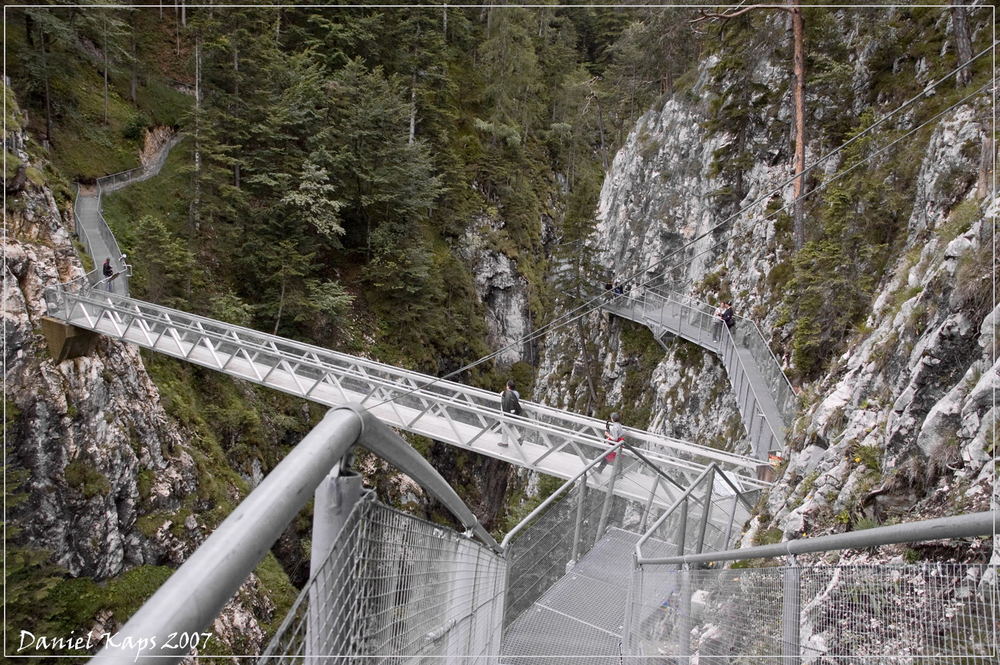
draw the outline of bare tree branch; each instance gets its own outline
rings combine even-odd
[[[726,20],[737,17],[750,11],[757,9],[776,9],[784,11],[792,11],[791,7],[779,5],[759,4],[751,5],[727,12],[723,12],[719,13],[700,11],[698,16],[688,22],[693,24],[708,20]]]

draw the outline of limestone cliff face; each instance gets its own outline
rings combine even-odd
[[[180,520],[168,518],[200,487],[198,465],[188,445],[189,434],[174,424],[161,407],[159,392],[151,380],[135,347],[101,337],[90,355],[55,364],[50,357],[40,324],[46,313],[44,290],[54,284],[82,277],[84,272],[72,242],[73,215],[68,205],[61,209],[44,181],[39,163],[27,152],[28,140],[21,132],[13,132],[6,146],[25,166],[29,177],[8,193],[3,282],[3,310],[5,337],[5,424],[8,472],[23,477],[16,492],[24,499],[7,514],[11,524],[20,529],[18,545],[51,553],[51,560],[69,576],[106,580],[141,565],[178,565],[208,533],[196,510]],[[268,619],[266,608],[251,611],[253,604],[274,605],[251,591],[228,605],[216,627],[222,643],[259,645],[264,640],[258,619]],[[116,628],[127,617],[95,616],[95,627]],[[239,634],[226,628],[239,626]]]
[[[903,238],[879,281],[865,323],[823,377],[799,384],[804,409],[787,442],[788,466],[745,538],[751,543],[766,527],[779,528],[785,537],[854,528],[864,520],[880,523],[985,509],[989,504],[997,456],[992,398],[999,379],[994,347],[998,313],[993,307],[990,277],[997,270],[990,251],[998,203],[979,164],[988,162],[985,94],[952,109],[932,123],[919,146],[911,211]],[[768,213],[791,200],[791,186],[772,197],[767,193],[791,178],[787,134],[772,131],[775,121],[787,120],[788,94],[762,106],[773,111],[771,122],[744,126],[741,135],[721,129],[708,133],[710,98],[718,94],[719,76],[711,59],[702,65],[694,86],[641,117],[614,160],[602,190],[589,250],[615,276],[640,281],[667,276],[677,289],[710,300],[718,299],[721,275],[740,312],[756,320],[786,368],[791,364],[791,327],[779,308],[785,279],[775,268],[793,259],[786,219]],[[599,357],[591,358],[581,350],[579,330],[564,328],[547,338],[539,379],[543,399],[553,404],[581,406],[591,371],[609,408],[639,399],[649,406],[650,429],[744,451],[746,446],[726,375],[714,357],[683,342],[670,342],[642,391],[628,390],[629,362],[622,350],[625,335],[634,325],[591,313],[583,330]],[[851,39],[849,86],[858,110],[879,96],[869,64],[881,44],[856,21],[845,20],[841,28]],[[747,76],[760,91],[787,89],[787,67],[764,56]],[[714,156],[742,145],[750,161],[736,173],[721,174]],[[912,112],[895,119],[893,137],[917,127]],[[819,136],[808,147],[807,163],[831,148]],[[830,179],[841,165],[841,157],[824,162],[818,180]],[[916,86],[928,85],[927,66],[918,64]],[[812,107],[823,110],[824,100],[816,98]]]
[[[489,246],[487,239],[493,236],[503,225],[503,220],[484,216],[473,220],[465,234],[459,251],[474,276],[476,293],[484,307],[488,334],[487,343],[491,349],[504,349],[498,357],[500,363],[507,365],[524,359],[525,348],[517,342],[529,333],[527,281],[519,272],[515,261],[505,253]]]

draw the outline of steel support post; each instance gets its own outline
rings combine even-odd
[[[681,589],[679,602],[678,631],[678,657],[677,662],[681,665],[687,665],[690,661],[691,652],[690,643],[690,638],[692,622],[691,609],[692,587],[690,566],[684,563],[681,568]]]
[[[346,596],[341,585],[349,580],[336,578],[338,571],[324,565],[347,521],[348,517],[362,494],[362,477],[346,468],[345,461],[348,456],[325,478],[314,492],[314,511],[310,568],[310,577],[316,579],[309,592],[306,652],[308,656],[320,657],[334,654],[332,641],[335,636],[329,626],[324,625],[324,619],[343,616],[344,612],[335,606],[338,602],[343,603]]]
[[[587,489],[587,474],[584,474],[578,482],[578,497],[574,531],[572,551],[570,560],[567,564],[567,573],[570,566],[578,559],[581,536],[584,511],[585,498]]]
[[[686,542],[686,529],[688,514],[688,496],[685,496],[680,506],[679,533],[677,545],[677,556],[683,556]]]
[[[362,419],[350,408],[330,410],[323,419],[236,508],[185,562],[132,617],[118,633],[120,640],[117,645],[109,643],[90,662],[96,665],[170,665],[180,662],[190,650],[188,643],[172,649],[163,646],[169,633],[192,635],[208,627],[302,507],[332,467],[358,439],[362,432]],[[148,645],[153,638],[160,647],[153,651]]]
[[[629,656],[638,655],[634,638],[632,634],[633,630],[634,616],[636,612],[636,604],[641,607],[642,589],[644,589],[643,570],[638,564],[633,556],[632,574],[629,578],[629,584],[626,596],[625,612],[623,621],[621,645],[622,653],[622,663],[626,665],[639,661],[629,658]]]
[[[654,500],[661,480],[659,475],[654,476],[654,483],[645,507],[639,530],[640,533],[645,533],[648,523],[648,519],[651,513]]]
[[[621,461],[623,456],[622,452],[619,448],[612,466],[612,474],[608,486],[599,522],[597,533],[595,539],[595,544],[602,537],[606,527],[614,497],[614,488],[621,466]]]
[[[709,519],[712,506],[712,499],[714,491],[715,467],[710,467],[708,475],[706,479],[708,487],[704,503],[703,512],[700,522],[696,549],[696,553],[701,554],[704,548],[704,543],[707,524]]]
[[[782,624],[782,665],[797,665],[801,662],[800,655],[800,578],[801,570],[794,556],[789,556],[783,575]]]
[[[726,533],[725,543],[722,544],[722,548],[724,549],[729,547],[731,541],[735,518],[739,500],[739,494],[734,494],[732,507],[730,513]]]

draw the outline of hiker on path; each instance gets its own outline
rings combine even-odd
[[[114,270],[111,264],[111,258],[106,258],[102,268],[102,272],[107,284],[107,291],[110,292],[112,291],[112,279],[114,275]]]
[[[735,314],[731,303],[725,301],[716,309],[715,316],[719,318],[726,326],[731,331],[735,324]],[[718,340],[718,328],[716,328],[714,338]]]
[[[613,446],[624,441],[624,428],[620,421],[620,416],[617,412],[613,412],[607,422],[604,434],[606,444]],[[597,473],[601,473],[608,463],[613,463],[619,451],[612,451],[605,455],[597,469]]]
[[[521,417],[523,410],[519,402],[520,396],[515,387],[513,380],[507,380],[506,387],[500,394],[501,400],[501,409],[504,415],[505,422],[510,417]],[[501,422],[502,434],[502,439],[499,445],[505,447],[509,445],[508,440],[508,428]]]

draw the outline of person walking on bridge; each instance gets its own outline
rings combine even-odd
[[[735,316],[732,304],[727,301],[725,301],[716,309],[715,316],[723,322],[730,331],[731,331],[735,323]],[[719,333],[721,329],[717,324],[712,338],[717,341],[719,338]]]
[[[606,443],[611,446],[615,446],[625,440],[624,433],[624,428],[620,421],[620,414],[614,411],[607,422],[604,434]],[[615,461],[618,451],[612,451],[605,455],[597,469],[597,473],[601,473],[607,464]]]
[[[111,258],[106,258],[102,268],[102,273],[106,281],[107,289],[108,293],[112,291],[112,279],[114,275],[114,270],[111,264]]]
[[[506,387],[500,394],[501,398],[501,409],[503,413],[503,420],[506,421],[510,416],[519,417],[523,414],[523,410],[519,402],[520,396],[516,389],[513,380],[507,380]],[[509,445],[508,440],[508,428],[505,422],[501,422],[502,439],[499,445],[505,447]],[[518,445],[521,442],[517,441]]]

